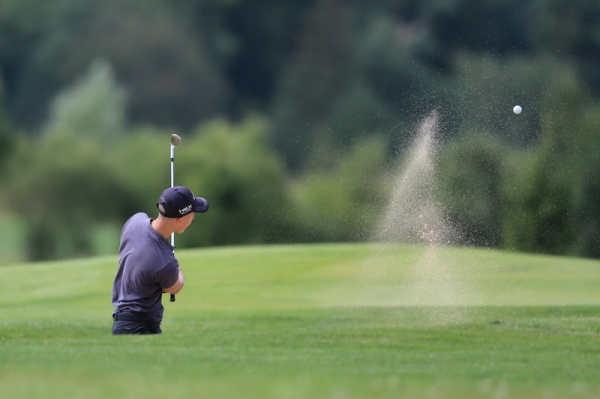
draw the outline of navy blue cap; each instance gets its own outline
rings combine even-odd
[[[188,188],[181,186],[176,186],[164,190],[157,203],[157,207],[161,215],[170,218],[179,218],[193,212],[198,213],[203,213],[207,211],[209,206],[208,201],[203,198],[194,196],[194,195]]]

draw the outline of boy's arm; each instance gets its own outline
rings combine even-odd
[[[175,283],[175,284],[170,287],[166,288],[163,289],[164,292],[172,294],[176,294],[180,292],[183,287],[185,283],[185,281],[183,273],[179,270],[179,275],[178,279]]]

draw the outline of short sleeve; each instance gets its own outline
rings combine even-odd
[[[179,277],[179,270],[178,263],[175,261],[168,264],[168,265],[157,271],[155,275],[155,279],[159,284],[162,289],[168,288],[173,286],[177,281]]]

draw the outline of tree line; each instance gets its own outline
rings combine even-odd
[[[597,257],[598,251],[597,117],[600,84],[596,73],[600,6],[587,0],[464,0],[445,2],[406,0],[347,1],[339,0],[288,1],[162,0],[62,0],[57,2],[5,0],[0,10],[0,160],[3,170],[2,193],[9,207],[27,219],[27,251],[34,260],[92,253],[93,228],[106,223],[118,224],[136,210],[154,211],[151,201],[168,183],[168,165],[156,155],[165,153],[165,138],[175,131],[185,139],[178,151],[177,180],[209,196],[216,205],[192,234],[181,237],[181,245],[193,246],[269,242],[368,240],[390,190],[387,177],[396,167],[416,125],[434,108],[439,111],[445,144],[439,159],[437,192],[451,222],[463,231],[464,244]],[[523,105],[524,113],[516,117],[510,111],[515,104]]]

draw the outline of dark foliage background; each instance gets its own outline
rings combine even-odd
[[[599,160],[600,102],[600,3],[592,0],[288,0],[53,0],[3,0],[0,5],[0,154],[2,215],[15,215],[25,226],[23,250],[32,260],[101,254],[96,244],[102,230],[113,244],[124,221],[134,211],[154,212],[154,199],[169,182],[167,137],[174,132],[183,136],[183,145],[177,149],[177,182],[212,200],[211,211],[179,241],[181,246],[369,240],[391,190],[387,176],[394,171],[417,124],[434,109],[440,114],[444,145],[440,153],[436,192],[449,220],[464,234],[461,244],[491,246],[516,250],[598,257]],[[517,103],[525,110],[517,117],[510,111]]]

